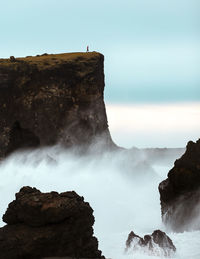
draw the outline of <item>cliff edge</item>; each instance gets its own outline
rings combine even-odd
[[[42,54],[35,57],[0,59],[0,132],[0,157],[3,157],[19,148],[24,148],[53,145],[59,142],[68,147],[83,144],[89,144],[95,137],[103,135],[105,140],[108,145],[113,145],[108,128],[107,119],[103,97],[104,91],[104,56],[96,52],[90,52],[88,53],[72,53],[53,55]]]

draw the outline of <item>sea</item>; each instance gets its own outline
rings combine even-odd
[[[171,254],[171,258],[178,259],[200,259],[200,231],[194,231],[179,233],[175,233],[167,229],[162,222],[161,215],[160,200],[158,188],[159,183],[166,178],[169,170],[173,167],[174,159],[179,157],[184,150],[173,150],[173,155],[166,155],[165,159],[157,153],[158,157],[151,158],[146,150],[132,149],[121,149],[113,151],[104,151],[99,150],[99,146],[95,144],[88,152],[83,155],[76,149],[66,150],[59,146],[35,150],[31,150],[16,152],[0,163],[0,195],[1,199],[0,208],[0,215],[4,214],[7,207],[10,202],[15,199],[15,193],[19,191],[22,186],[30,186],[35,187],[44,192],[54,191],[61,192],[74,190],[80,195],[84,197],[85,201],[89,202],[94,211],[95,220],[94,229],[94,235],[98,238],[99,244],[99,248],[106,258],[119,259],[143,259],[164,258],[162,252],[158,250],[153,253],[145,249],[130,249],[126,251],[126,241],[129,233],[132,231],[141,236],[149,234],[158,229],[165,231],[172,240],[177,249],[175,253]],[[0,224],[2,227],[5,223],[1,220]]]

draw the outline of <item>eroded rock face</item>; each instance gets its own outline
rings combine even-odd
[[[140,250],[141,251],[148,254],[152,255],[161,256],[165,256],[167,257],[172,255],[176,250],[176,249],[171,239],[163,232],[159,230],[155,230],[151,235],[146,235],[142,238],[134,233],[135,232],[131,231],[126,242],[126,252],[130,251],[132,252]]]
[[[24,187],[16,195],[16,200],[10,203],[6,212],[3,217],[3,220],[8,224],[0,229],[0,243],[1,259],[36,259],[47,257],[59,257],[86,258],[101,258],[101,251],[98,250],[98,241],[93,235],[93,228],[94,220],[93,211],[89,204],[81,197],[74,192],[66,192],[58,194],[57,192],[46,193],[42,193],[35,188],[28,187]]]
[[[44,55],[40,56],[14,59],[13,61],[8,59],[0,59],[0,115],[1,119],[0,130],[0,158],[20,148],[34,147],[52,145],[59,142],[66,146],[71,146],[90,143],[95,137],[103,135],[105,142],[112,145],[112,141],[109,133],[103,95],[104,91],[104,58],[102,54],[95,52],[90,53],[73,53],[54,55]]]
[[[164,222],[175,231],[181,231],[195,229],[200,229],[200,163],[200,139],[195,143],[191,141],[187,145],[186,151],[183,156],[179,159],[175,161],[174,166],[169,172],[167,179],[160,183],[159,188],[161,204],[162,216]]]

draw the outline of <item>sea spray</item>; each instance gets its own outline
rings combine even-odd
[[[15,153],[2,162],[0,168],[0,187],[1,201],[0,212],[2,216],[5,211],[8,203],[14,199],[14,194],[23,186],[27,185],[34,186],[44,192],[55,190],[59,192],[70,190],[74,190],[88,201],[94,210],[95,222],[95,234],[98,238],[100,248],[106,257],[115,259],[128,258],[137,259],[154,258],[154,256],[150,257],[142,251],[130,254],[124,253],[125,243],[128,233],[133,230],[142,236],[151,233],[156,229],[166,230],[161,221],[160,203],[159,199],[158,186],[159,182],[166,177],[168,171],[173,161],[166,165],[162,166],[153,164],[148,160],[148,156],[143,151],[131,152],[124,150],[110,152],[98,153],[90,152],[89,154],[81,155],[75,150],[64,150],[58,146],[27,152]],[[191,258],[195,259],[200,253],[200,231],[179,234],[167,233],[173,241],[177,249],[176,258]],[[190,246],[194,248],[186,250]]]

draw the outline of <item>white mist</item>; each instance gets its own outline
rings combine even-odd
[[[169,160],[168,164],[151,164],[145,152],[128,152],[124,150],[116,152],[107,152],[103,154],[92,155],[92,151],[89,155],[79,156],[75,150],[66,151],[57,146],[56,147],[23,153],[16,153],[0,164],[0,192],[1,198],[0,213],[2,216],[7,207],[8,203],[14,199],[14,195],[23,186],[27,185],[38,188],[43,192],[46,192],[54,190],[60,192],[74,190],[88,201],[94,210],[95,222],[94,230],[95,234],[99,241],[99,247],[107,258],[118,259],[138,259],[153,258],[141,251],[137,253],[124,253],[126,239],[131,230],[140,235],[150,234],[156,229],[160,229],[166,231],[161,221],[160,203],[159,198],[158,185],[166,176],[169,169],[174,162]],[[168,233],[177,248],[177,252],[174,258],[187,259],[200,259],[200,231],[179,234]]]

